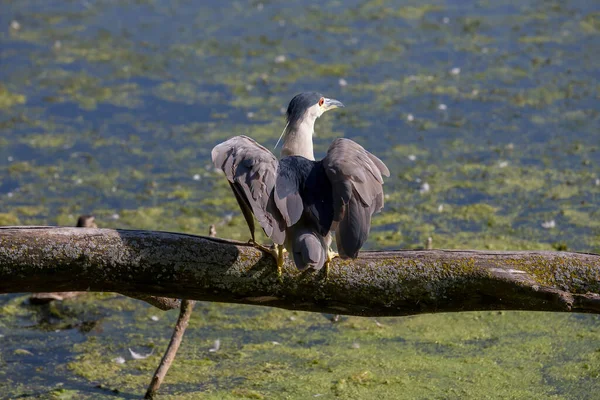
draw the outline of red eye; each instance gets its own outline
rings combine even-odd
[[[322,97],[321,97],[318,104],[320,105],[318,106],[322,106],[324,104],[324,100],[326,100]]]

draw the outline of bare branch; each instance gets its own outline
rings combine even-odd
[[[20,292],[77,291],[83,290],[124,292],[164,297],[273,306],[289,309],[367,316],[388,316],[435,312],[502,309],[588,312],[600,314],[600,255],[564,252],[502,252],[434,250],[379,252],[363,252],[357,260],[333,260],[327,282],[321,274],[310,271],[298,272],[290,261],[285,264],[282,283],[277,279],[274,261],[272,257],[242,243],[183,234],[128,230],[34,227],[0,227],[0,293]]]
[[[137,293],[125,292],[121,291],[120,294],[132,298],[143,301],[163,311],[166,311],[180,307],[181,301],[177,299],[165,297],[161,297],[148,295],[141,293]]]
[[[190,319],[195,301],[191,300],[182,300],[181,305],[180,313],[173,332],[172,337],[165,353],[157,369],[154,374],[150,384],[145,395],[144,399],[152,399],[160,387],[175,357]]]

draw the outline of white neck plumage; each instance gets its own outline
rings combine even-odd
[[[315,118],[308,117],[287,126],[284,132],[283,145],[280,157],[291,156],[302,156],[310,160],[314,160],[313,142],[312,138],[314,133]]]

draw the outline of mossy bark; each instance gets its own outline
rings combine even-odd
[[[434,312],[511,309],[515,310],[568,311],[600,313],[600,255],[568,252],[494,252],[463,250],[442,250],[363,252],[357,260],[334,260],[330,268],[329,279],[325,280],[322,272],[297,271],[291,261],[286,260],[282,279],[278,280],[274,258],[243,243],[192,235],[149,231],[44,227],[0,227],[0,293],[58,291],[109,291],[176,298],[272,306],[290,309],[364,316],[395,316]]]

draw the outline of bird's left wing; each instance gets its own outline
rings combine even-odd
[[[383,176],[389,176],[389,170],[382,161],[354,141],[343,138],[337,138],[329,147],[326,157],[322,160],[323,166],[332,186],[333,204],[334,213],[332,229],[336,231],[336,242],[340,256],[354,258],[366,240],[370,229],[371,219],[372,214],[380,210],[384,206],[383,187]]]
[[[285,237],[285,224],[274,202],[273,194],[278,166],[278,162],[275,156],[267,149],[249,137],[243,135],[234,137],[214,147],[211,154],[213,163],[216,167],[222,169],[231,185],[246,217],[248,219],[244,206],[249,207],[266,234],[277,244],[283,244]]]

